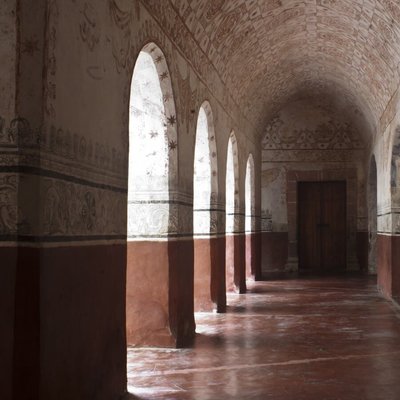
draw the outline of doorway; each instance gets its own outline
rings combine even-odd
[[[310,270],[322,272],[328,272],[341,271],[346,269],[346,182],[342,181],[331,181],[327,182],[298,182],[298,241],[299,269],[304,270]]]

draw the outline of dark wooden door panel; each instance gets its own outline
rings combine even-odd
[[[305,269],[315,269],[320,267],[320,238],[318,230],[316,228],[319,223],[321,211],[320,208],[320,187],[319,183],[313,182],[305,182],[299,184],[298,191],[298,203],[299,207],[298,211],[299,231],[299,236],[301,239],[301,244],[299,247],[299,254],[300,268]]]
[[[322,182],[321,211],[322,228],[321,231],[321,264],[324,269],[335,270],[344,269],[346,264],[346,182]]]
[[[299,265],[299,269],[330,270],[338,270],[346,268],[346,182],[300,182],[298,185],[298,243]]]

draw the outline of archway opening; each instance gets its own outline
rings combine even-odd
[[[376,161],[373,155],[370,164],[369,172],[368,189],[368,230],[369,234],[368,249],[368,272],[371,274],[376,274],[377,258],[377,170]]]
[[[226,203],[225,209],[226,215],[226,288],[227,292],[238,291],[239,289],[237,273],[237,266],[235,266],[236,259],[235,254],[241,249],[237,249],[235,243],[235,233],[237,233],[238,223],[238,217],[236,210],[239,201],[238,196],[238,158],[236,137],[233,132],[232,132],[229,138],[227,152],[226,175],[225,199]]]
[[[217,221],[213,212],[212,207],[217,198],[217,183],[216,150],[214,130],[211,108],[206,101],[200,108],[197,121],[194,161],[193,204],[194,259],[194,307],[195,311],[209,311],[214,310],[216,306],[212,296],[212,277],[215,261],[212,256],[212,236],[217,233]]]
[[[245,190],[245,223],[246,245],[245,254],[246,252],[246,279],[254,280],[255,276],[255,246],[254,239],[253,235],[255,230],[255,220],[254,216],[255,210],[255,198],[254,165],[254,160],[251,153],[248,158],[246,169]]]
[[[126,326],[127,340],[128,345],[146,345],[169,346],[174,344],[174,338],[170,330],[169,277],[169,260],[168,243],[170,219],[170,201],[169,195],[171,180],[175,173],[176,163],[176,156],[171,144],[176,144],[176,138],[175,117],[175,110],[168,70],[163,53],[156,45],[150,43],[144,47],[137,58],[132,77],[129,110],[129,160],[128,183],[127,238]]]

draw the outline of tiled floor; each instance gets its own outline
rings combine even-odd
[[[224,314],[196,314],[197,336],[195,348],[189,349],[173,350],[159,349],[128,349],[128,384],[132,399],[204,399],[221,400],[228,399],[319,400],[337,399],[400,400],[400,312],[378,295],[373,280],[355,276],[345,277],[303,278],[250,283],[248,295],[228,295],[228,312]]]

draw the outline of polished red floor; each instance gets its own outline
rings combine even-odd
[[[197,338],[195,347],[191,349],[128,349],[128,384],[132,399],[169,399],[222,400],[227,399],[320,400],[341,399],[400,400],[400,312],[376,292],[375,280],[354,276],[343,277],[307,278],[250,283],[248,295],[228,295],[229,308],[227,314],[196,314]]]

